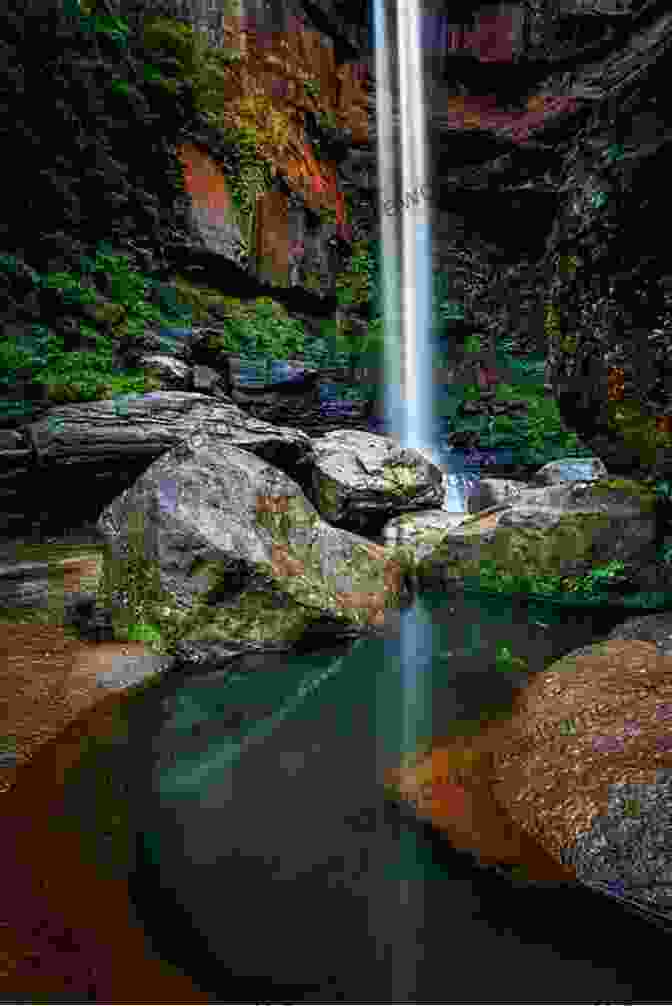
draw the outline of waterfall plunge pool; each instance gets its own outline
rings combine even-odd
[[[156,952],[192,975],[214,1002],[347,1002],[612,1003],[665,1001],[665,934],[593,891],[561,885],[519,885],[396,808],[385,798],[384,777],[417,742],[507,713],[517,689],[552,660],[605,634],[625,616],[614,611],[554,612],[510,600],[452,597],[437,592],[419,595],[388,639],[363,639],[307,654],[248,656],[227,669],[181,678],[175,674],[137,698],[131,723],[137,861],[131,884],[132,901]],[[504,672],[495,666],[496,651],[503,645],[528,660],[528,672]]]

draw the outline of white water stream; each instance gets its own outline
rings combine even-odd
[[[374,0],[374,31],[379,198],[382,256],[381,268],[385,341],[385,401],[388,432],[404,446],[420,450],[446,473],[444,511],[464,513],[463,495],[440,453],[435,431],[432,329],[433,288],[432,277],[432,235],[429,203],[419,194],[429,183],[423,54],[421,49],[420,12],[417,0],[394,4],[386,0]],[[395,205],[407,204],[401,213],[390,215],[384,208],[391,202]]]
[[[404,447],[417,449],[444,471],[444,510],[464,513],[463,494],[441,458],[435,432],[432,328],[433,292],[430,204],[417,194],[428,183],[425,90],[419,0],[373,0],[379,200],[382,251],[381,270],[385,340],[385,404],[388,433]],[[399,650],[401,677],[402,754],[416,749],[431,717],[431,692],[422,686],[432,657],[432,629],[418,598],[414,618],[401,618]],[[417,1002],[419,930],[425,910],[420,888],[401,880],[398,895],[406,925],[390,946],[384,937],[376,903],[369,904],[372,930],[378,934],[379,954],[390,959],[397,1002]],[[385,212],[390,199],[395,206],[408,204],[398,215]]]

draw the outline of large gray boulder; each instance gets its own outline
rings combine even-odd
[[[325,522],[294,480],[256,454],[201,431],[190,436],[151,465],[135,484],[105,509],[98,526],[109,543],[113,559],[122,564],[134,551],[157,571],[165,603],[182,626],[183,643],[207,643],[247,651],[257,649],[289,649],[304,637],[352,635],[389,626],[387,609],[397,610],[408,594],[400,567],[386,548]]]
[[[323,517],[331,524],[370,534],[379,534],[382,523],[400,514],[440,507],[445,495],[442,471],[419,451],[401,448],[392,439],[356,430],[340,430],[328,434],[313,441],[313,468],[308,494]]]
[[[383,530],[383,540],[411,550],[419,566],[416,572],[419,583],[429,584],[463,582],[466,577],[477,577],[484,561],[504,575],[582,576],[595,566],[617,559],[626,562],[633,560],[653,544],[656,537],[655,499],[650,491],[636,482],[598,480],[589,482],[558,483],[544,488],[524,487],[514,497],[493,491],[492,497],[504,497],[504,501],[487,508],[487,513],[476,513],[457,523],[438,510],[421,516],[406,514],[389,522]]]
[[[271,425],[251,418],[231,401],[186,391],[164,390],[140,395],[131,394],[113,399],[52,407],[38,421],[22,427],[20,444],[8,439],[6,451],[0,444],[0,467],[2,471],[1,499],[6,498],[5,510],[26,524],[33,522],[48,527],[74,527],[96,520],[103,507],[131,485],[154,460],[200,428],[227,442],[257,451],[271,462],[276,460],[290,472],[311,454],[310,438],[296,429]]]
[[[139,361],[139,366],[149,375],[160,382],[162,389],[167,390],[190,391],[192,382],[192,369],[188,364],[172,355],[163,353],[152,353],[142,355]]]

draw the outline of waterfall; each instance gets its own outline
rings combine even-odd
[[[463,497],[441,457],[436,435],[432,329],[433,291],[430,204],[426,198],[427,158],[425,91],[418,0],[376,0],[372,0],[376,82],[376,114],[383,316],[384,320],[385,412],[387,432],[404,446],[418,450],[444,471],[445,510],[464,513]],[[432,630],[418,597],[412,612],[405,612],[400,625],[401,717],[403,754],[412,751],[431,720],[431,691],[424,688],[427,660],[431,666]],[[381,907],[373,900],[369,907],[373,932],[377,933],[380,954],[392,961],[397,1002],[417,1002],[417,965],[410,949],[418,945],[418,926],[423,914],[421,886],[400,882],[399,901],[404,907],[402,933],[386,939],[381,921]],[[400,845],[400,863],[406,858]]]
[[[402,446],[419,450],[444,471],[445,500],[443,510],[464,513],[463,495],[440,455],[434,413],[432,247],[430,205],[424,194],[428,182],[425,89],[418,0],[398,2],[395,21],[386,8],[386,0],[373,0],[374,41],[377,85],[376,110],[378,172],[382,254],[381,270],[385,340],[385,411],[389,435],[398,439]],[[389,214],[391,204],[398,212]]]

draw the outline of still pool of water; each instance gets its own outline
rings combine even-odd
[[[519,603],[426,593],[419,598],[384,639],[369,638],[304,655],[267,655],[244,658],[227,670],[170,679],[138,700],[134,720],[138,861],[131,896],[157,952],[193,975],[215,1002],[625,1003],[667,1001],[666,961],[660,957],[670,939],[592,891],[559,886],[520,887],[417,824],[384,800],[384,774],[421,740],[506,710],[528,674],[497,669],[494,656],[502,645],[528,660],[530,673],[609,630],[620,618],[615,612],[554,612]]]

